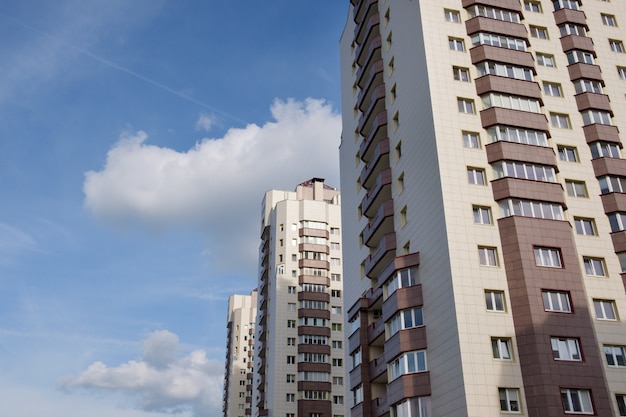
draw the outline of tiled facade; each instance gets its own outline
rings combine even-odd
[[[255,350],[253,416],[302,417],[336,417],[345,415],[344,346],[343,323],[344,319],[342,274],[340,192],[324,184],[324,180],[315,178],[297,186],[294,192],[273,190],[266,192],[262,207],[257,333]]]
[[[257,298],[257,291],[253,290],[250,295],[231,295],[228,302],[226,363],[225,370],[223,408],[223,417],[243,417],[252,413],[252,387],[254,356],[254,344]]]
[[[575,414],[626,416],[626,298],[624,284],[626,259],[626,167],[621,135],[626,131],[626,8],[622,1],[582,0],[352,0],[340,44],[343,128],[340,151],[344,245],[345,300],[350,326],[346,330],[351,416],[564,416]]]

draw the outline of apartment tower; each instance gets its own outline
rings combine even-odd
[[[626,166],[622,142],[626,129],[626,4],[619,0],[352,0],[340,43],[343,128],[341,148],[341,173],[345,304],[350,325],[346,331],[351,417],[514,416],[548,417],[581,414],[626,416],[626,326],[626,299],[623,279],[626,268]]]
[[[343,304],[342,300],[340,192],[324,184],[324,179],[314,178],[296,186],[295,192],[271,190],[266,193],[262,206],[258,309],[256,346],[254,416],[307,417],[329,417],[345,415],[344,398]]]
[[[254,344],[257,298],[257,291],[253,290],[250,295],[230,295],[228,304],[226,361],[225,370],[223,408],[223,417],[243,417],[251,414],[252,406],[252,389],[254,354]]]

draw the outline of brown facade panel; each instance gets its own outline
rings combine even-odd
[[[546,116],[542,114],[502,108],[497,107],[493,107],[482,111],[480,113],[482,125],[485,128],[496,125],[505,125],[537,130],[544,131],[548,131],[548,124]]]
[[[298,279],[300,285],[305,284],[312,284],[330,286],[330,278],[329,278],[325,276],[303,275],[299,275]]]
[[[298,343],[298,353],[308,353],[325,354],[330,355],[331,349],[329,345],[314,344],[310,344]]]
[[[467,34],[470,35],[480,32],[484,32],[500,34],[517,38],[528,39],[528,34],[524,25],[517,23],[508,22],[479,16],[470,19],[465,22]]]
[[[387,400],[387,396],[383,394],[380,396],[371,400],[370,404],[371,410],[371,417],[378,417],[389,416],[389,408],[390,410],[389,404]]]
[[[302,243],[298,245],[298,249],[300,252],[305,251],[317,252],[329,254],[330,250],[328,246],[326,245],[315,244],[307,243]]]
[[[385,342],[385,357],[388,362],[390,362],[403,352],[408,352],[417,350],[426,349],[427,345],[426,332],[426,326],[400,330],[386,341]]]
[[[309,390],[318,391],[324,391],[331,392],[331,382],[309,381],[298,381],[297,386],[299,391]]]
[[[554,12],[553,16],[557,25],[560,25],[564,23],[573,23],[585,26],[587,26],[586,21],[586,17],[583,11],[576,10],[564,8]]]
[[[530,145],[513,142],[501,141],[486,144],[485,149],[487,154],[488,162],[491,164],[498,161],[505,160],[528,162],[541,165],[556,166],[556,157],[553,148]]]
[[[515,11],[520,12],[521,8],[520,2],[517,0],[463,0],[461,5],[465,8],[475,5],[486,5]]]
[[[366,297],[362,297],[357,300],[357,301],[353,306],[349,308],[347,317],[348,321],[352,321],[357,314],[362,311],[367,309],[368,307],[368,300]]]
[[[322,237],[328,239],[329,237],[329,232],[326,230],[321,229],[305,228],[300,228],[299,231],[299,235],[300,237],[305,236],[318,237]]]
[[[298,400],[298,412],[297,416],[309,416],[312,414],[320,414],[323,416],[331,416],[332,410],[332,404],[330,400]]]
[[[370,377],[372,381],[387,372],[387,365],[386,356],[385,352],[378,357],[371,360],[369,364]]]
[[[535,62],[532,53],[487,45],[480,45],[470,49],[470,54],[473,65],[484,61],[492,61],[506,63],[530,68],[534,68]]]
[[[583,129],[587,143],[598,141],[604,141],[616,143],[621,143],[619,136],[619,129],[615,126],[597,124],[593,124],[582,127]]]
[[[542,101],[542,95],[539,86],[536,82],[519,80],[493,75],[486,75],[475,79],[475,83],[477,94],[480,95],[490,92],[499,92],[514,95],[534,98]]]
[[[349,373],[349,389],[353,389],[362,383],[362,373],[361,371],[364,365],[365,364],[360,364],[352,369]]]
[[[330,269],[330,265],[329,261],[310,259],[299,259],[298,262],[299,268],[307,268],[305,267],[315,268],[326,269],[326,270]]]
[[[331,333],[331,329],[327,327],[307,326],[298,326],[298,334],[299,336],[304,335],[311,335],[326,336],[330,337]]]
[[[407,398],[427,396],[431,396],[430,376],[430,372],[423,372],[417,373],[403,375],[390,382],[387,387],[387,400],[390,405],[392,405],[402,400]]]
[[[594,45],[592,39],[588,37],[579,36],[575,35],[568,35],[561,38],[560,39],[563,51],[565,52],[576,49],[590,52],[594,53]]]
[[[368,340],[368,344],[373,344],[377,339],[385,334],[385,323],[382,318],[381,318],[376,321],[368,325]]]
[[[412,287],[399,288],[383,302],[382,311],[382,317],[385,322],[387,321],[400,310],[421,306],[423,305],[422,287],[421,285],[411,286]]]
[[[297,367],[298,372],[321,372],[330,373],[332,368],[330,363],[305,362],[298,362]]]
[[[592,160],[592,164],[596,178],[597,177],[608,175],[612,175],[626,177],[626,159],[621,159],[613,158],[603,157]]]
[[[509,198],[516,198],[549,202],[558,203],[564,205],[565,199],[562,186],[558,183],[552,183],[514,178],[508,177],[504,177],[491,182],[494,198],[497,201]]]
[[[298,299],[299,301],[306,300],[317,301],[330,302],[330,295],[327,293],[316,292],[308,291],[301,291],[299,292],[298,293]]]
[[[582,63],[576,63],[567,66],[570,80],[574,81],[582,78],[588,79],[602,81],[602,75],[601,70],[599,66],[590,64]]]
[[[619,232],[615,232],[611,233],[611,236],[615,252],[617,253],[626,252],[626,231],[617,231]]]
[[[350,417],[371,417],[371,413],[364,413],[364,404],[365,403],[361,402],[350,409]]]
[[[381,289],[384,283],[390,278],[398,271],[404,269],[410,268],[414,268],[418,267],[420,263],[420,259],[419,252],[412,253],[395,257],[385,268],[378,277],[375,290],[377,291]]]
[[[301,308],[299,309],[298,310],[298,316],[299,318],[303,317],[320,318],[330,320],[330,312],[329,310],[319,309],[313,309]]]
[[[577,94],[575,97],[578,109],[580,111],[591,109],[605,110],[613,114],[611,109],[610,102],[608,95],[593,93],[586,92],[586,93]]]
[[[626,212],[626,194],[614,192],[615,193],[610,193],[601,195],[601,198],[605,213],[611,213],[620,211],[622,212]]]
[[[595,336],[593,324],[583,283],[583,278],[571,228],[568,222],[513,216],[498,220],[507,280],[519,358],[528,408],[527,415],[563,415],[560,387],[581,385],[592,390],[596,415],[613,415],[603,372],[602,354]],[[577,338],[583,355],[583,361],[560,361],[553,358],[550,340],[552,336]],[[542,295],[542,290],[567,290],[572,307],[572,313],[557,313],[545,311]],[[563,267],[549,267],[537,266],[534,254],[535,247],[558,248]]]

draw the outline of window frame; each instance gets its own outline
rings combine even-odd
[[[518,388],[502,387],[498,388],[500,403],[500,410],[504,412],[515,413],[521,413],[520,391]]]
[[[586,389],[570,388],[561,388],[561,395],[563,402],[563,406],[565,413],[570,414],[594,414],[593,405],[591,394],[590,390]],[[577,405],[584,407],[585,405],[589,405],[589,409],[586,410],[582,408],[578,410],[571,408]],[[573,400],[574,394],[578,399]],[[586,396],[583,400],[582,395]]]
[[[583,361],[583,356],[580,347],[580,342],[578,338],[564,337],[552,336],[550,339],[553,356],[554,361],[581,362]]]
[[[511,361],[513,360],[512,341],[510,337],[491,337],[492,351],[492,358],[498,360]],[[504,345],[505,349],[501,349]]]
[[[484,293],[486,305],[486,310],[493,312],[501,312],[503,313],[507,311],[506,304],[506,300],[504,291],[500,290],[493,290],[485,289]]]
[[[616,305],[614,300],[602,299],[593,299],[594,310],[596,314],[596,319],[604,321],[618,321],[618,317]]]
[[[535,259],[535,265],[538,267],[543,267],[561,269],[563,268],[563,263],[561,251],[559,248],[539,246],[534,246],[533,251]]]
[[[499,267],[499,261],[498,252],[496,247],[486,246],[482,246],[478,245],[479,264],[480,266],[489,267]]]

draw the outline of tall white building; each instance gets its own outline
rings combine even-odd
[[[223,411],[223,417],[243,417],[251,414],[252,406],[252,387],[254,356],[254,344],[257,298],[257,291],[253,290],[250,295],[230,295],[228,304],[227,325],[228,332],[227,337],[226,360],[224,386]]]
[[[621,0],[351,0],[341,43],[342,115],[341,173],[345,303],[351,325],[347,346],[351,416],[567,416],[575,414],[626,416],[626,300],[624,282],[626,267],[626,163],[621,138],[626,130],[626,4]]]
[[[254,385],[253,416],[308,417],[332,417],[345,415],[344,378],[342,275],[340,200],[339,191],[324,184],[324,180],[314,178],[297,186],[295,192],[271,190],[266,193],[262,206],[258,309]]]

